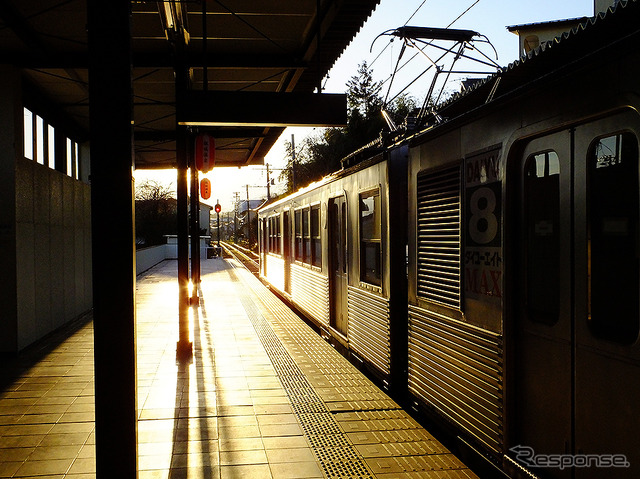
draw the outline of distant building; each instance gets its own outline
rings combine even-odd
[[[507,26],[508,31],[517,34],[519,38],[519,55],[524,56],[541,45],[558,37],[583,23],[589,19],[589,17],[577,17],[577,18],[557,20],[553,21],[535,23]],[[611,7],[615,7],[619,2],[619,0],[594,0],[594,15],[605,11]]]

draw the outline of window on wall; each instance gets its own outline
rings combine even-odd
[[[24,111],[24,118],[23,135],[24,141],[23,150],[23,154],[25,158],[32,160],[34,159],[34,151],[33,147],[34,139],[34,116],[31,111],[25,108]]]
[[[359,208],[360,240],[360,280],[364,282],[379,286],[382,284],[381,253],[381,222],[380,199],[379,188],[360,195]]]
[[[67,175],[72,176],[74,160],[73,155],[72,142],[68,137],[66,140],[66,169]]]
[[[51,169],[55,169],[55,130],[53,126],[47,124],[47,153],[48,165]]]
[[[597,337],[624,344],[631,344],[637,340],[640,328],[639,317],[639,301],[640,273],[638,253],[639,217],[638,147],[637,138],[631,133],[620,133],[596,139],[591,146],[588,161],[588,301],[588,320],[591,331]]]
[[[314,266],[321,267],[322,263],[321,236],[320,238],[320,205],[311,206],[310,213],[310,228],[312,265]]]
[[[36,141],[36,161],[44,166],[45,163],[45,125],[44,121],[41,117],[36,115],[35,123]]]
[[[526,161],[524,175],[525,202],[524,221],[525,226],[526,276],[526,304],[527,314],[530,320],[551,325],[557,323],[559,316],[559,300],[560,278],[559,263],[560,237],[559,233],[560,189],[560,164],[558,155],[554,150],[532,154]]]
[[[302,210],[296,210],[294,214],[295,218],[295,259],[302,262],[303,256],[303,249],[302,226]]]
[[[74,154],[73,152],[74,163],[73,176],[76,180],[80,178],[79,159],[79,148],[78,143],[74,142],[73,146]]]

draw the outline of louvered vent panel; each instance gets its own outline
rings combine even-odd
[[[456,167],[444,170],[419,174],[417,180],[417,223],[418,231],[417,292],[420,297],[458,309],[460,305],[460,260],[461,242],[460,219],[460,167]]]

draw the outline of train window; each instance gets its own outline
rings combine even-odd
[[[302,262],[303,256],[303,252],[302,229],[302,210],[296,210],[294,214],[295,242],[295,259]]]
[[[304,255],[303,262],[311,265],[311,241],[309,233],[309,216],[310,212],[309,208],[302,209],[302,227],[303,245]]]
[[[274,216],[267,219],[268,231],[268,251],[272,253],[280,254],[280,241],[281,237],[279,216]]]
[[[377,189],[360,195],[360,280],[374,285],[381,286],[382,281],[381,266],[381,222],[380,199],[379,190]]]
[[[560,163],[556,151],[548,151],[530,155],[526,162],[524,174],[525,202],[524,221],[525,225],[526,277],[526,304],[527,314],[530,320],[551,325],[557,323],[559,316],[559,258],[560,238],[559,234],[560,184]]]
[[[311,213],[310,222],[310,227],[312,262],[313,266],[321,267],[322,263],[320,228],[320,205],[311,206],[310,215]]]
[[[597,139],[591,146],[588,164],[588,299],[588,320],[591,331],[596,337],[624,344],[630,344],[636,341],[639,333],[639,281],[638,218],[639,213],[638,198],[638,146],[636,137],[630,133],[622,133]]]
[[[433,172],[422,172],[417,177],[417,240],[417,295],[421,298],[457,309],[461,309],[461,176],[460,166],[453,167]]]

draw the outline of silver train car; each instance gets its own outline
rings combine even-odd
[[[640,2],[628,1],[541,48],[444,105],[437,113],[442,118],[378,155],[379,162],[346,170],[260,211],[263,240],[263,254],[262,277],[322,326],[326,334],[378,371],[400,397],[450,431],[465,451],[474,451],[483,475],[570,479],[640,477],[640,187]],[[393,159],[408,154],[406,196],[389,196]],[[298,242],[322,253],[318,264],[299,256]]]
[[[336,347],[362,362],[390,388],[397,384],[407,384],[401,378],[406,370],[406,356],[391,353],[394,343],[406,343],[406,307],[406,281],[396,282],[394,278],[405,276],[406,239],[407,147],[398,146],[378,153],[352,167],[344,169],[287,197],[266,206],[259,211],[260,276],[318,327]],[[391,318],[399,321],[393,324]]]

